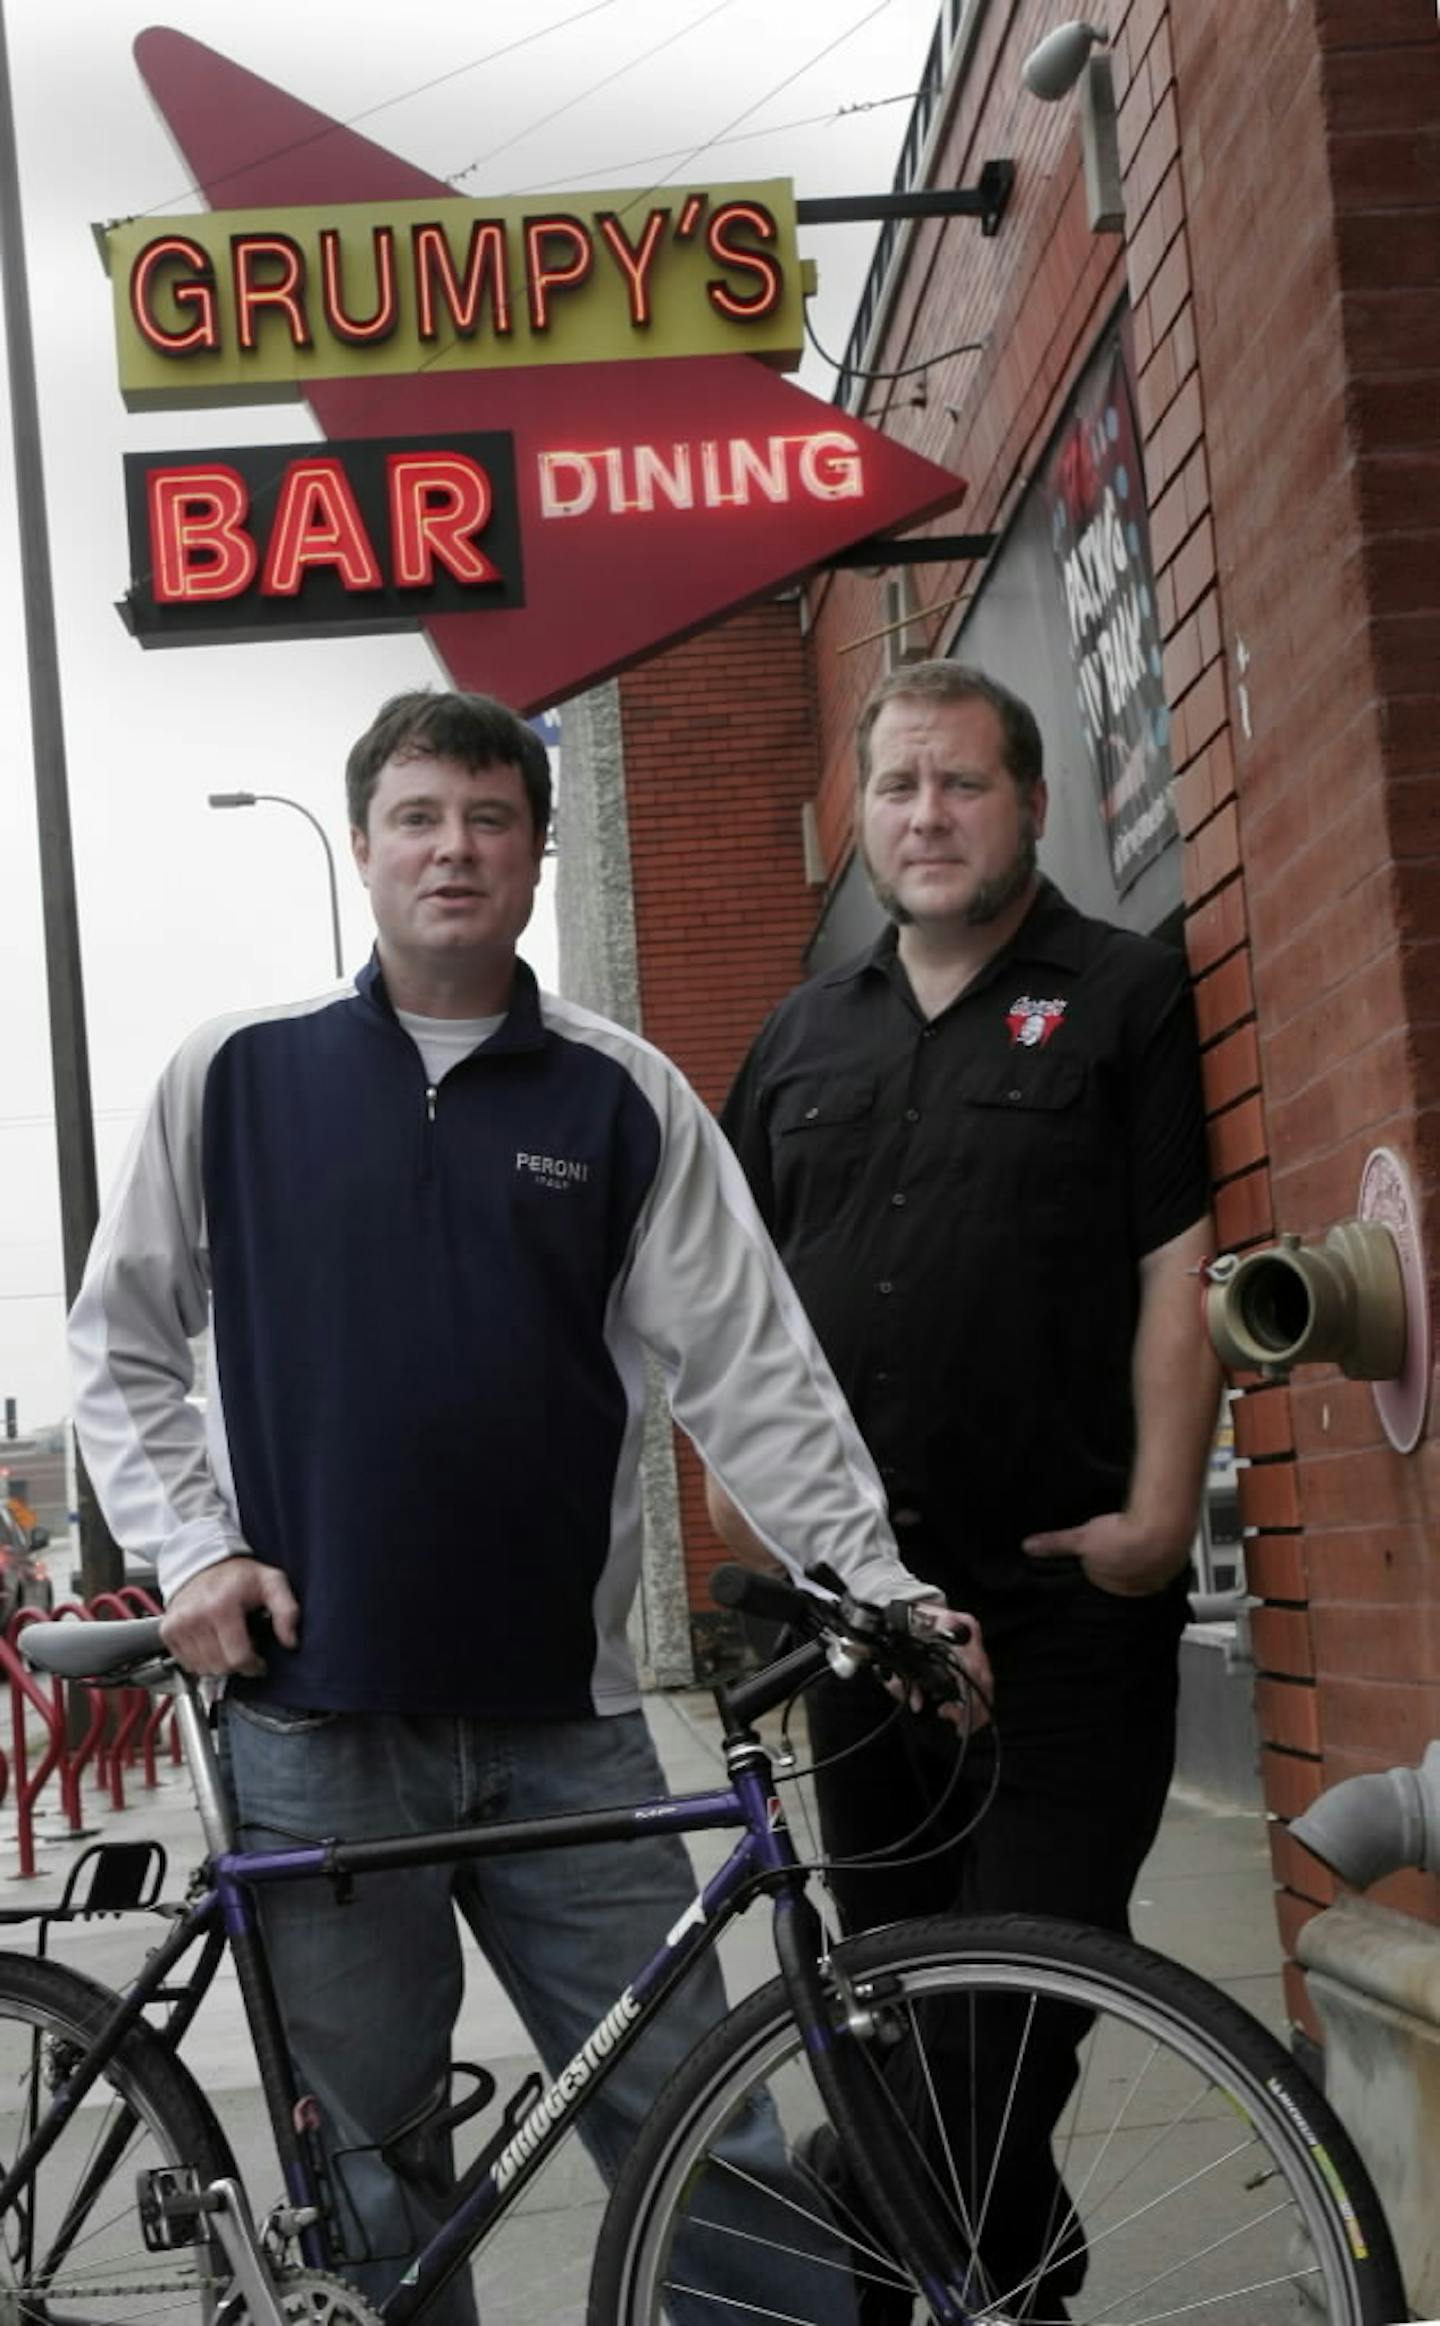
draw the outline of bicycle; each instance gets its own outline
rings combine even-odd
[[[183,1905],[162,1908],[148,1844],[101,1845],[80,1862],[59,1908],[43,1911],[41,1956],[0,1955],[0,2107],[8,2141],[0,2187],[0,2326],[104,2326],[171,2313],[228,2326],[407,2326],[490,2236],[699,1952],[759,1896],[771,1899],[779,1975],[742,2001],[695,2050],[663,2096],[609,2196],[597,2245],[588,2305],[589,2326],[773,2317],[847,2326],[878,2297],[950,2326],[1041,2326],[1063,2317],[1137,2326],[1190,2311],[1266,2326],[1309,2300],[1331,2326],[1392,2326],[1406,2305],[1381,2209],[1344,2131],[1284,2049],[1228,1998],[1148,1950],[1074,1926],[1023,1918],[915,1923],[832,1945],[814,1909],[754,1723],[830,1668],[853,1672],[861,1661],[935,1703],[956,1691],[955,1665],[914,1612],[819,1600],[730,1571],[729,1600],[783,1613],[805,1636],[771,1667],[717,1689],[728,1781],[723,1789],[621,1808],[401,1839],[247,1852],[235,1848],[200,1689],[163,1656],[156,1621],[31,1626],[24,1649],[48,1673],[170,1691],[208,1852]],[[545,2088],[527,2078],[461,2171],[442,2225],[377,2313],[339,2274],[334,2187],[289,2061],[249,1893],[271,1881],[305,1878],[341,1886],[372,1871],[513,1849],[623,1839],[659,1827],[672,1832],[737,1829],[736,1847],[574,2058]],[[237,1971],[279,2168],[279,2198],[257,2222],[225,2134],[178,2050],[228,1947]],[[1058,2028],[1079,2044],[1073,2088],[1054,2124],[1052,2182],[1019,2275],[997,2274],[993,2227],[1017,2097]],[[128,1908],[161,1914],[170,1927],[122,1995],[44,1957],[50,1921]],[[820,2189],[804,2143],[826,2128],[847,2172],[837,2194]],[[426,2170],[431,2136],[476,2112],[473,2094],[388,2159]],[[736,2169],[736,2136],[772,2127],[774,2165]],[[695,2294],[696,2256],[713,2282],[732,2267],[743,2293]]]

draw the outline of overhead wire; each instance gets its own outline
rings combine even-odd
[[[665,182],[688,173],[691,164],[715,145],[724,141],[746,120],[843,45],[888,8],[891,0],[878,0],[876,4],[853,24],[747,106],[719,131],[689,151],[677,168],[665,172],[665,179],[636,194],[626,208],[632,210],[662,188]]]
[[[447,183],[454,185],[486,166],[500,155],[557,120],[629,73],[704,26],[734,5],[736,0],[716,0],[716,4],[703,15],[681,26],[647,47],[552,110],[518,130],[503,142],[447,178]]]
[[[246,163],[212,181],[217,186],[262,164],[321,141],[338,130],[350,129],[379,114],[503,58],[619,4],[619,0],[588,0],[588,4],[550,25],[522,35],[502,46],[335,121],[327,121],[321,128],[252,156]],[[194,181],[181,192],[129,215],[136,218],[154,215],[196,195],[208,196],[206,188]]]
[[[736,144],[766,137],[778,137],[811,127],[831,125],[850,116],[884,108],[892,104],[913,102],[919,91],[906,91],[885,97],[851,102],[822,113],[744,131],[733,137],[718,137],[711,141],[711,150],[722,144]],[[583,174],[590,183],[601,184],[611,173],[636,168],[647,168],[685,156],[691,149],[679,147],[655,153],[589,166]],[[512,198],[545,192],[572,182],[572,173],[561,179],[550,178],[510,187]]]
[[[807,316],[805,323],[805,335],[815,353],[838,372],[849,369],[858,377],[868,380],[898,380],[928,371],[941,362],[960,354],[983,351],[989,342],[985,338],[958,343],[935,352],[923,359],[900,367],[885,369],[853,366],[833,357],[818,341]]]

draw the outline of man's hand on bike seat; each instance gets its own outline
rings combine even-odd
[[[244,1555],[226,1558],[190,1577],[169,1600],[162,1625],[162,1637],[168,1650],[185,1669],[197,1675],[261,1677],[267,1667],[256,1645],[254,1617],[266,1617],[276,1639],[289,1648],[298,1645],[300,1610],[283,1571]]]

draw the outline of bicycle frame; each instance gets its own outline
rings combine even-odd
[[[667,1834],[739,1829],[741,1838],[653,1954],[517,2125],[477,2185],[463,2194],[380,2309],[390,2326],[407,2326],[494,2228],[691,1966],[761,1888],[775,1894],[777,1949],[788,1979],[806,1951],[796,1945],[796,1914],[813,1915],[763,1745],[743,1727],[743,1688],[730,1693],[725,1750],[731,1781],[722,1789],[595,1811],[359,1842],[334,1841],[257,1852],[235,1848],[208,1727],[193,1685],[176,1674],[177,1715],[207,1843],[218,1843],[202,1872],[205,1886],[180,1913],[52,2102],[0,2186],[0,2212],[14,2203],[75,2110],[150,2005],[172,1993],[171,1975],[197,1940],[222,1932],[233,1957],[286,2195],[303,2261],[313,2269],[336,2266],[321,2201],[323,2167],[308,2108],[298,2089],[265,1954],[255,1895],[273,1883],[326,1880],[338,1889],[367,1874]],[[180,1994],[179,2013],[187,2025],[220,1951],[211,1947]],[[814,1994],[815,1949],[812,1937],[805,2002]]]

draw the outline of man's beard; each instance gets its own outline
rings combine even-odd
[[[1033,816],[1024,816],[1015,855],[1004,871],[978,883],[971,898],[954,916],[963,926],[978,927],[994,922],[1027,889],[1036,871],[1038,834]],[[884,912],[898,926],[913,925],[917,916],[902,904],[895,890],[880,880],[862,842],[861,854],[877,900]]]

